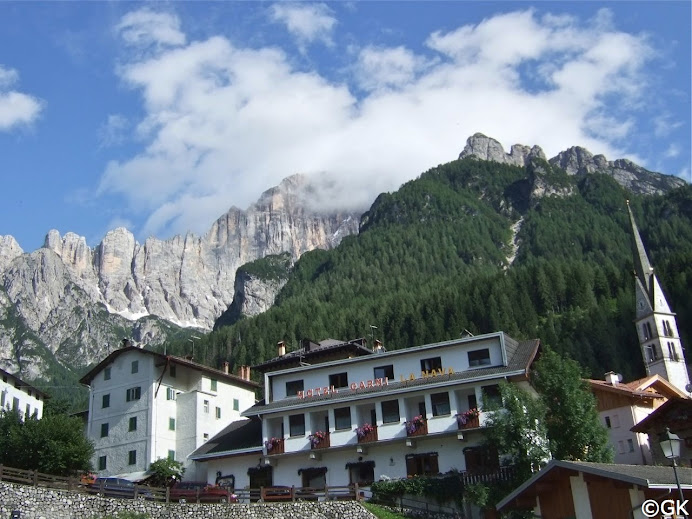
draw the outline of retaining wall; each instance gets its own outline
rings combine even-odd
[[[0,482],[0,519],[10,518],[12,511],[19,510],[22,519],[100,519],[126,511],[147,514],[152,519],[351,519],[372,519],[375,517],[358,503],[353,501],[307,502],[242,504],[195,504],[161,503],[136,500],[106,498],[73,492]]]

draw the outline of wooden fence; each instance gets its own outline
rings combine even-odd
[[[18,469],[0,465],[0,481],[45,488],[74,491],[88,494],[124,498],[140,498],[167,503],[171,502],[170,488],[137,485],[116,489],[104,487],[102,479],[100,484],[93,485],[85,484],[77,477],[64,477],[41,473],[37,471]],[[356,484],[348,486],[336,486],[320,488],[302,487],[264,487],[253,489],[241,489],[233,490],[233,495],[228,499],[229,503],[241,502],[248,503],[261,500],[265,502],[298,501],[358,500],[362,499],[360,487]],[[202,492],[198,488],[195,495],[186,498],[187,502],[213,502],[222,503],[221,498],[214,501],[206,501]]]

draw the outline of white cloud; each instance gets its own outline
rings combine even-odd
[[[126,138],[126,132],[129,127],[129,122],[125,116],[118,114],[110,114],[106,121],[99,129],[98,134],[99,146],[104,148],[107,147],[116,146],[123,143]]]
[[[123,41],[130,46],[141,48],[147,48],[153,46],[158,49],[163,47],[184,45],[186,41],[186,35],[180,31],[180,21],[178,17],[172,14],[161,12],[155,12],[145,8],[127,14],[122,18],[116,29]]]
[[[0,131],[8,131],[22,125],[30,125],[38,118],[43,107],[43,102],[36,97],[10,89],[14,85],[19,81],[19,75],[17,71],[0,65]]]
[[[127,160],[111,161],[101,178],[100,192],[122,194],[130,205],[126,210],[142,212],[148,220],[139,235],[207,230],[213,220],[233,205],[246,208],[262,191],[294,173],[324,174],[326,186],[319,203],[326,207],[366,208],[378,193],[393,189],[432,166],[456,158],[466,138],[478,130],[501,141],[507,149],[512,143],[539,144],[549,157],[575,144],[612,159],[631,154],[621,147],[636,126],[636,117],[621,117],[620,113],[633,113],[647,86],[645,71],[652,52],[644,38],[616,31],[605,12],[587,23],[566,15],[538,16],[530,10],[493,16],[479,23],[429,35],[424,55],[406,47],[361,46],[348,69],[353,75],[339,82],[321,75],[320,70],[296,70],[289,55],[277,48],[244,48],[219,35],[161,50],[155,55],[122,63],[118,70],[125,84],[141,93],[146,116],[138,122],[137,131],[146,147]],[[293,32],[307,39],[323,34],[296,23]],[[280,13],[314,6],[277,4],[272,9]],[[366,89],[366,95],[353,94],[353,85]],[[144,41],[161,37],[141,34],[136,39]],[[179,28],[179,21],[174,18],[166,26]],[[323,31],[334,27],[323,22]],[[175,41],[185,41],[181,33]]]
[[[675,143],[671,143],[664,153],[664,157],[669,158],[674,158],[679,156],[681,152],[680,146]]]
[[[337,21],[326,4],[322,3],[298,4],[285,4],[281,3],[272,5],[270,9],[270,17],[274,22],[283,23],[291,34],[297,39],[299,46],[304,49],[305,44],[320,41],[327,45],[332,45],[331,35]]]

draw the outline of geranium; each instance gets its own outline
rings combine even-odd
[[[425,421],[422,415],[419,415],[412,418],[411,420],[406,422],[406,427],[408,434],[412,434],[419,428],[424,425]]]
[[[311,446],[314,448],[318,446],[321,442],[327,438],[327,433],[322,431],[317,431],[307,437],[311,443]]]
[[[465,425],[473,419],[478,417],[480,413],[477,408],[473,408],[456,415],[458,423],[461,425]]]
[[[356,431],[358,438],[362,439],[363,438],[369,434],[374,431],[374,426],[368,423],[364,423],[363,426],[357,428]]]
[[[265,440],[265,445],[268,453],[269,452],[275,447],[280,444],[281,440],[282,439],[273,437],[266,441]]]

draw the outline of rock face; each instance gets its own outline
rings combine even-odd
[[[649,171],[626,159],[609,161],[602,155],[594,155],[584,148],[578,147],[571,147],[547,161],[550,165],[559,167],[571,175],[584,175],[590,173],[600,173],[610,175],[621,185],[636,194],[661,194],[672,189],[685,185],[685,181],[677,177]],[[480,133],[476,133],[468,139],[466,145],[458,158],[473,157],[480,159],[521,166],[527,166],[535,158],[546,160],[544,153],[538,146],[530,147],[518,144],[512,146],[509,154],[505,153],[501,144],[497,141]]]
[[[117,344],[124,333],[154,344],[165,340],[167,324],[161,321],[208,330],[233,301],[235,273],[239,266],[267,255],[288,252],[293,260],[309,249],[335,247],[344,236],[358,232],[359,213],[322,214],[307,209],[306,190],[309,186],[306,178],[298,175],[286,179],[278,186],[263,193],[259,200],[246,210],[232,208],[214,223],[208,233],[200,238],[192,234],[167,240],[150,238],[140,245],[126,228],[109,231],[99,245],[91,250],[84,238],[70,232],[62,236],[55,230],[48,232],[43,248],[26,255],[11,235],[0,238],[0,367],[27,375],[28,365],[37,374],[45,371],[48,360],[34,362],[39,353],[17,358],[14,344],[25,345],[24,352],[45,348],[41,355],[84,365],[102,357],[107,344]],[[249,282],[246,290],[245,312],[251,314],[270,304],[281,286],[262,288]]]

